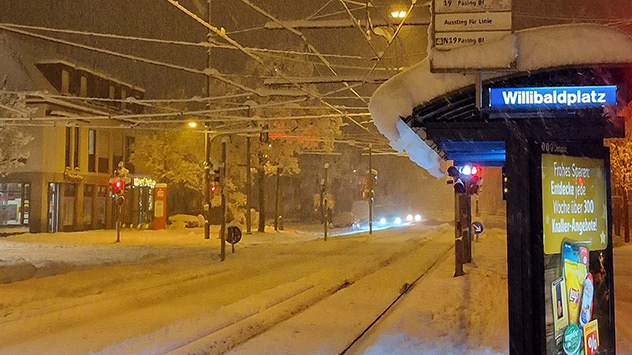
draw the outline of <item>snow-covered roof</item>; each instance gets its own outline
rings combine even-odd
[[[0,34],[0,89],[32,91],[36,90],[47,91],[53,93],[57,93],[56,89],[52,86],[40,71],[36,67],[33,60],[34,55],[21,47],[11,36],[4,34]]]
[[[435,69],[439,63],[446,70],[451,62],[458,68],[501,67],[508,67],[515,61],[515,70],[511,74],[549,68],[589,64],[632,63],[632,40],[628,35],[613,28],[591,24],[569,24],[534,28],[515,32],[496,42],[461,48],[445,52],[434,51],[430,53]],[[476,80],[475,69],[462,73],[430,73],[430,58],[425,58],[420,63],[393,77],[379,87],[372,96],[369,107],[374,122],[380,132],[388,138],[392,147],[399,152],[406,151],[410,159],[437,177],[445,175],[440,169],[440,156],[400,119],[410,116],[414,107],[424,104],[435,98],[474,84]],[[504,76],[501,71],[496,76]]]

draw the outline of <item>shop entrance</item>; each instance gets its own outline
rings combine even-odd
[[[48,206],[47,231],[50,233],[54,233],[59,231],[59,227],[60,215],[59,211],[60,209],[60,183],[49,183],[48,188]]]

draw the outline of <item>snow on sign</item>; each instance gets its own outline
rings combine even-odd
[[[512,0],[434,0],[434,9],[436,13],[465,12],[475,12],[498,11],[511,11],[512,4]]]
[[[511,12],[490,12],[488,13],[460,13],[438,14],[435,15],[435,32],[450,32],[485,31],[512,30],[512,16]]]
[[[492,31],[488,32],[443,32],[435,34],[435,38],[434,47],[439,50],[448,50],[462,47],[470,45],[480,45],[490,41],[498,40],[512,32],[510,31]]]

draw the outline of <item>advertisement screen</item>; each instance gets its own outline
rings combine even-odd
[[[612,276],[608,274],[608,263],[612,262],[608,256],[609,238],[606,177],[603,159],[547,154],[542,154],[542,214],[543,230],[545,299],[547,354],[556,355],[560,354],[571,355],[614,354],[614,346],[612,342],[611,295],[609,287]]]

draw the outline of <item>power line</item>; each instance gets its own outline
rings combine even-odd
[[[218,43],[206,42],[192,42],[169,40],[159,39],[144,37],[129,36],[106,33],[53,28],[48,27],[24,25],[9,23],[0,23],[0,25],[15,28],[36,30],[49,32],[69,34],[86,36],[104,38],[125,40],[163,44],[178,45],[205,48],[211,47],[221,49],[236,49],[235,47]],[[296,55],[315,56],[316,54],[308,52],[251,47],[244,47],[250,50],[257,52]],[[341,59],[370,60],[366,58],[359,56],[346,55],[338,54],[331,54],[322,54],[323,56]]]
[[[259,95],[256,90],[245,86],[224,77],[215,69],[207,70],[200,70],[154,60],[104,49],[76,43],[61,39],[38,34],[22,30],[3,25],[0,25],[1,28],[7,31],[13,32],[37,38],[59,43],[87,50],[110,55],[127,59],[155,65],[184,71],[196,74],[200,74],[208,76],[240,89],[254,94]]]

